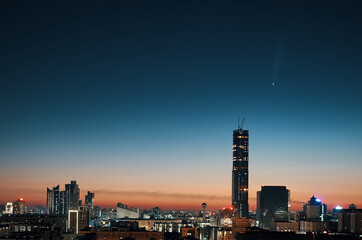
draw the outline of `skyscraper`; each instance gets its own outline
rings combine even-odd
[[[66,215],[68,211],[67,210],[67,192],[65,191],[60,191],[59,198],[60,214],[65,215]]]
[[[13,213],[16,214],[25,214],[25,203],[23,198],[21,198],[19,199],[13,203]]]
[[[59,185],[57,186],[52,188],[52,190],[51,191],[48,187],[47,190],[47,208],[46,210],[47,214],[60,214],[60,206]]]
[[[89,209],[90,215],[93,216],[94,214],[94,200],[95,194],[90,192],[89,190],[86,196],[85,194],[85,207],[86,205]]]
[[[249,135],[248,130],[244,130],[239,127],[238,129],[233,131],[233,159],[232,182],[232,204],[234,209],[235,217],[239,218],[244,217],[248,217],[249,206],[248,201],[248,176],[249,144]]]
[[[89,209],[87,206],[80,206],[78,210],[78,229],[81,230],[87,227],[89,227],[90,220],[90,216]]]
[[[306,205],[306,209],[307,221],[312,222],[326,221],[327,209],[327,205],[322,203],[320,199],[315,197],[314,198],[314,194],[310,199]]]
[[[52,190],[48,188],[47,189],[47,197],[46,212],[48,214],[53,214],[54,202],[54,195]]]
[[[59,185],[57,186],[52,189],[54,197],[54,211],[53,209],[54,214],[60,214],[60,203],[59,199],[60,201],[59,196]]]
[[[71,183],[70,184],[66,184],[65,187],[67,195],[67,210],[78,210],[79,202],[79,197],[80,191],[76,181],[71,181]]]

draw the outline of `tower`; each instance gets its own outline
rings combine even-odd
[[[249,206],[248,201],[248,178],[249,170],[248,172],[249,148],[249,134],[248,130],[244,130],[239,125],[238,129],[233,131],[233,159],[232,182],[232,203],[235,215],[235,217],[239,218],[244,217],[248,217]]]
[[[206,222],[206,209],[207,205],[204,201],[204,203],[202,203],[201,207],[202,205],[203,218],[203,222]]]

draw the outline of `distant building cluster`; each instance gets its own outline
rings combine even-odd
[[[65,185],[64,190],[60,190],[59,185],[47,189],[46,196],[46,207],[38,206],[34,209],[28,209],[23,198],[0,206],[0,238],[26,239],[94,239],[161,240],[198,240],[269,239],[324,240],[333,239],[362,239],[362,209],[358,209],[356,205],[352,204],[347,208],[336,206],[329,212],[327,206],[320,198],[313,196],[307,200],[300,211],[290,211],[290,190],[285,186],[262,186],[257,193],[257,206],[256,211],[249,211],[249,131],[239,127],[233,134],[232,198],[230,207],[215,211],[208,211],[206,202],[200,204],[200,209],[196,211],[163,210],[156,206],[151,209],[142,209],[130,206],[120,202],[113,208],[108,209],[94,206],[95,193],[88,191],[85,196],[84,206],[80,197],[80,190],[75,180]]]

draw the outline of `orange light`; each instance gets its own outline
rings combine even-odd
[[[21,198],[18,200],[22,201],[25,199]]]
[[[233,210],[233,207],[230,207],[230,210]]]

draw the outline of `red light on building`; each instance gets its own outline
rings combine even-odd
[[[230,210],[233,210],[233,207],[230,207]]]
[[[20,201],[24,201],[24,199],[22,198],[19,199]]]

